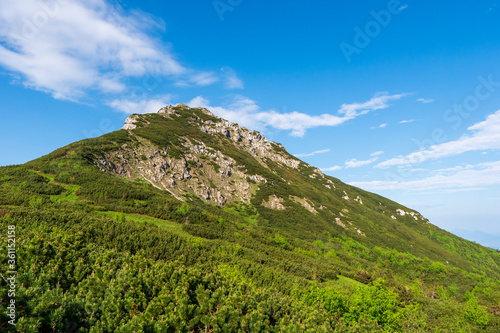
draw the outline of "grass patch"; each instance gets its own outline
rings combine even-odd
[[[343,289],[349,289],[353,287],[366,287],[366,285],[360,282],[344,276],[340,275],[338,275],[336,280],[329,280],[328,285],[334,286]]]
[[[74,194],[79,190],[80,186],[78,185],[68,185],[58,184],[62,186],[63,186],[65,190],[62,194],[50,196],[50,200],[53,202],[64,202],[62,201],[70,202],[74,202],[78,201],[79,197]]]
[[[54,181],[55,177],[55,175],[49,174],[38,173],[40,174],[40,175],[49,179],[51,180],[49,181]]]
[[[234,205],[232,206],[225,205],[223,208],[226,212],[236,216],[238,216],[242,218],[247,222],[250,224],[256,225],[260,216],[260,214],[258,213],[256,208],[246,204],[238,202],[234,202]]]
[[[128,221],[143,223],[152,223],[156,225],[164,228],[171,232],[181,236],[187,237],[189,239],[196,239],[195,243],[203,242],[202,238],[191,235],[182,229],[182,225],[178,223],[171,221],[164,220],[156,218],[149,216],[137,214],[128,214],[119,212],[111,211],[103,211],[105,212],[98,211],[97,213],[105,215],[110,217],[118,221],[124,216],[125,220]]]

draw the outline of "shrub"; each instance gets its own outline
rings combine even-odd
[[[489,318],[487,313],[485,309],[479,305],[476,298],[473,296],[466,302],[466,309],[464,315],[464,317],[472,323],[472,324],[477,325],[483,328],[487,326],[489,322]]]
[[[33,197],[29,202],[29,206],[36,209],[41,209],[43,205],[43,199],[39,197]]]
[[[285,238],[278,234],[276,234],[274,239],[275,243],[282,247],[283,248],[287,250],[291,250],[292,249],[291,246],[287,243]]]

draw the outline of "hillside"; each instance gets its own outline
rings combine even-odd
[[[79,141],[23,165],[0,168],[0,225],[4,231],[15,224],[18,280],[16,296],[16,329],[21,332],[79,330],[83,332],[147,332],[330,331],[497,332],[500,328],[500,252],[460,238],[436,227],[418,212],[375,194],[347,185],[290,155],[282,145],[269,141],[260,134],[214,116],[209,110],[180,105],[164,107],[157,114],[131,115],[121,130],[93,139]],[[2,323],[6,323],[7,289],[2,288]],[[5,251],[0,256],[3,272],[8,259]],[[2,237],[2,247],[6,249],[7,239]],[[0,328],[13,329],[8,324],[0,324]]]

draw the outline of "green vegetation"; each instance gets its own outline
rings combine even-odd
[[[136,130],[114,132],[98,138],[77,142],[24,165],[0,168],[0,230],[5,235],[9,225],[15,225],[18,280],[16,294],[17,332],[63,332],[73,328],[83,332],[435,332],[498,332],[500,327],[500,253],[457,237],[409,214],[398,215],[396,209],[415,212],[377,195],[346,185],[336,179],[319,175],[315,169],[302,163],[298,169],[288,168],[269,160],[263,165],[224,136],[213,136],[198,130],[189,122],[199,120],[220,121],[198,109],[177,107],[178,116],[143,115]],[[100,171],[98,160],[125,145],[136,146],[148,141],[167,150],[170,157],[181,158],[185,137],[201,141],[231,157],[250,174],[259,174],[267,179],[247,203],[237,201],[221,208],[189,195],[184,203],[144,181],[123,178]],[[4,280],[0,280],[0,331],[15,331],[7,324],[6,307],[8,298]],[[260,205],[272,195],[281,198],[284,210],[274,210]],[[0,253],[0,271],[7,271],[7,251]],[[314,207],[314,213],[292,198],[306,198]],[[7,248],[7,237],[0,237],[0,247]],[[273,145],[274,152],[287,154],[279,145]],[[362,197],[362,204],[353,199]]]

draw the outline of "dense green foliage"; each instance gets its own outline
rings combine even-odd
[[[24,165],[0,168],[0,231],[5,236],[9,225],[16,225],[17,277],[15,330],[23,332],[77,332],[297,332],[395,332],[497,332],[500,328],[500,253],[457,237],[410,215],[390,217],[398,209],[414,212],[389,200],[347,185],[334,178],[315,178],[314,168],[303,164],[297,169],[283,167],[269,160],[266,167],[222,136],[211,136],[190,125],[189,119],[219,120],[196,109],[177,108],[180,116],[145,115],[135,131],[117,131],[98,138],[77,142]],[[237,202],[221,208],[191,196],[184,203],[140,179],[130,180],[99,171],[97,161],[124,144],[139,145],[141,140],[148,140],[177,158],[183,158],[183,136],[191,136],[230,156],[250,174],[264,175],[268,182],[259,186],[250,203]],[[0,281],[1,329],[14,330],[5,314],[8,297],[5,281]],[[273,194],[283,199],[284,210],[273,210],[260,204]],[[345,222],[355,221],[362,234],[333,222],[335,215]],[[310,212],[296,200],[303,198],[315,203],[316,212]],[[0,253],[0,271],[7,271],[7,251]],[[342,199],[345,192],[350,198],[362,197],[363,203]],[[325,189],[325,179],[329,180],[336,191]],[[7,238],[1,237],[1,248],[6,249]],[[285,150],[274,144],[275,151],[285,154]]]

